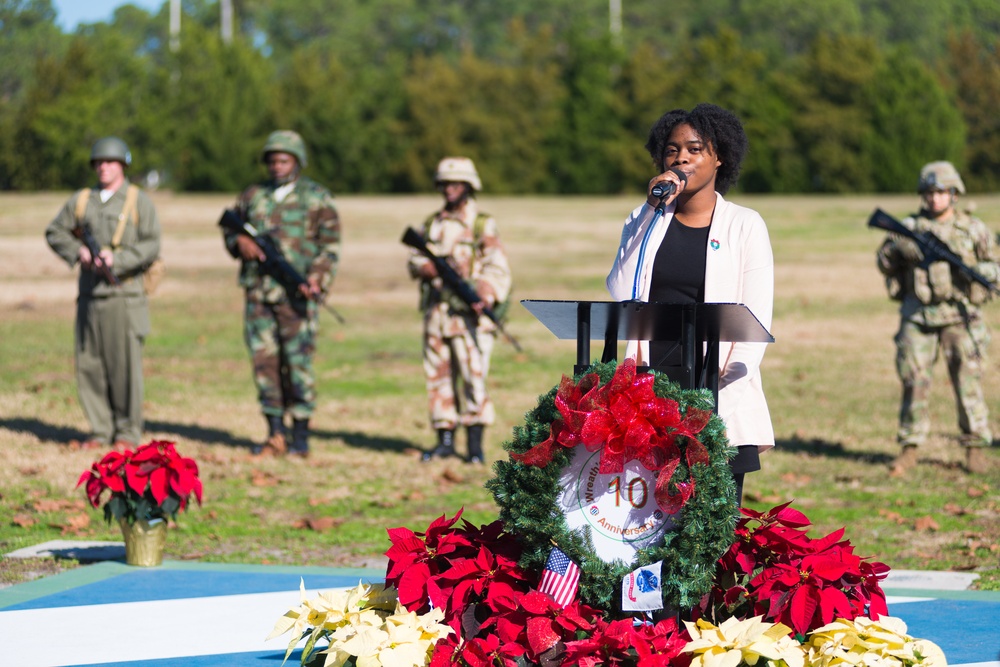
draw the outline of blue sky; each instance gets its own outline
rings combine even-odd
[[[152,12],[157,12],[167,0],[52,0],[52,4],[57,12],[57,24],[68,32],[73,31],[79,23],[91,23],[101,21],[108,21],[117,7],[129,4],[137,6]]]

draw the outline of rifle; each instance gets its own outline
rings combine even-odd
[[[945,243],[930,231],[916,232],[908,228],[897,220],[880,209],[876,208],[868,222],[868,226],[888,231],[913,240],[918,246],[924,257],[920,265],[924,269],[930,264],[937,261],[945,261],[963,274],[969,279],[978,283],[992,292],[1000,294],[1000,288],[976,270],[966,265],[959,256],[952,251]]]
[[[72,234],[84,244],[88,249],[92,258],[92,262],[95,272],[104,278],[107,282],[116,287],[120,286],[120,281],[108,266],[100,255],[101,249],[92,233],[91,227],[89,223],[78,223],[72,230]]]
[[[303,285],[309,286],[308,281],[287,261],[277,243],[269,235],[259,233],[248,223],[244,222],[234,210],[226,208],[218,224],[222,227],[231,231],[249,236],[265,254],[265,258],[260,267],[264,273],[271,276],[279,282],[285,290],[290,300],[302,296],[299,287]],[[334,316],[342,324],[346,323],[343,317],[331,306],[323,301],[315,299],[318,303]]]
[[[419,232],[408,226],[401,240],[405,244],[415,249],[426,257],[431,260],[444,284],[450,289],[465,303],[471,308],[475,304],[483,301],[474,288],[465,281],[445,259],[436,255],[428,248],[424,239]],[[486,306],[484,301],[483,313],[493,322],[504,337],[518,352],[522,352],[522,348],[514,337],[506,331],[500,319],[490,307]]]

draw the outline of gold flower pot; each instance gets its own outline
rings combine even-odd
[[[162,564],[167,532],[167,523],[164,519],[138,520],[131,524],[122,518],[119,522],[124,539],[126,551],[126,564],[143,567],[154,567]]]

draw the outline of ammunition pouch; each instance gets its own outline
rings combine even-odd
[[[929,281],[932,294],[935,302],[943,302],[953,298],[955,292],[952,277],[952,268],[950,264],[946,262],[940,261],[938,262],[933,262],[928,268]]]
[[[905,295],[905,291],[902,279],[897,275],[891,275],[885,277],[886,288],[890,299],[896,301],[903,301]]]
[[[977,282],[971,282],[968,291],[968,298],[971,304],[976,305],[980,305],[990,300],[992,295],[990,290]]]
[[[419,308],[422,312],[426,312],[438,304],[443,303],[447,304],[450,314],[464,315],[473,312],[471,307],[462,300],[457,294],[445,287],[439,288],[434,286],[431,281],[423,280],[420,284],[420,299]]]
[[[447,303],[450,314],[459,315],[467,315],[474,312],[470,305],[454,292],[446,287],[438,289],[429,281],[423,280],[420,284],[420,298],[419,309],[424,312],[439,303]],[[491,308],[499,321],[505,321],[510,307],[510,299],[495,303]]]
[[[442,300],[448,304],[449,312],[455,314],[466,315],[473,312],[472,308],[462,299],[457,294],[446,288],[441,291]]]
[[[511,300],[507,300],[495,303],[492,309],[497,318],[501,323],[506,321],[510,310]]]
[[[166,269],[165,264],[162,258],[157,258],[145,269],[142,275],[144,291],[146,295],[151,296],[155,294],[164,276]]]
[[[914,294],[923,305],[931,305],[944,302],[952,299],[955,293],[950,264],[944,261],[932,262],[926,269],[917,267],[913,272]]]
[[[440,291],[433,287],[430,281],[426,280],[421,280],[419,284],[419,299],[418,308],[421,312],[425,312],[431,308],[433,304],[440,300]]]

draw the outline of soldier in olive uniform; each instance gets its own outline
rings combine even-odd
[[[269,236],[275,241],[287,260],[308,282],[290,295],[275,278],[260,271],[264,253],[249,236],[226,229],[224,233],[225,244],[231,255],[242,260],[239,281],[245,292],[245,340],[252,357],[254,377],[263,414],[268,424],[268,440],[252,449],[255,454],[308,456],[309,420],[315,409],[316,395],[313,365],[318,318],[318,303],[331,287],[337,267],[340,245],[340,221],[329,190],[299,173],[307,164],[306,148],[301,136],[291,130],[274,131],[267,139],[261,155],[271,179],[246,189],[239,198],[236,209],[240,217],[260,234]],[[286,414],[291,418],[291,443],[286,438]]]
[[[900,474],[913,467],[918,461],[917,448],[925,441],[930,429],[928,404],[932,369],[940,351],[944,356],[956,399],[961,444],[966,448],[967,469],[971,472],[984,472],[987,466],[984,449],[992,444],[987,405],[981,387],[984,354],[991,339],[979,307],[990,298],[990,292],[943,261],[927,263],[918,245],[911,239],[890,235],[879,249],[877,257],[878,267],[885,277],[890,296],[900,302],[901,325],[895,339],[897,350],[896,366],[903,388],[897,438],[903,449],[893,464],[893,473]],[[993,234],[982,221],[956,208],[957,195],[966,193],[960,176],[952,164],[943,161],[928,163],[921,171],[918,189],[922,205],[919,213],[901,222],[916,232],[932,232],[969,266],[993,282],[1000,278],[1000,269],[996,260]]]
[[[481,182],[472,159],[450,156],[439,163],[435,177],[437,186],[444,198],[444,207],[424,221],[423,235],[431,252],[446,259],[463,279],[472,285],[482,300],[470,307],[443,285],[432,262],[416,252],[411,253],[408,266],[411,276],[420,280],[421,308],[424,314],[424,367],[429,398],[431,422],[438,434],[437,446],[422,457],[424,461],[455,455],[454,433],[459,424],[466,426],[469,462],[482,464],[484,460],[482,445],[484,427],[494,422],[494,409],[486,390],[486,381],[497,327],[481,310],[507,300],[511,284],[508,261],[498,236],[496,220],[480,211],[474,196],[481,188]]]
[[[85,448],[112,446],[130,448],[139,443],[143,429],[143,392],[142,351],[144,340],[151,331],[147,298],[143,287],[142,272],[160,256],[160,227],[155,209],[149,198],[126,178],[125,171],[133,159],[125,142],[115,136],[99,139],[92,147],[90,161],[97,178],[97,186],[80,191],[70,198],[46,230],[46,239],[51,248],[71,266],[80,265],[75,333],[75,364],[79,398],[92,433],[81,445]],[[100,250],[96,259],[74,231],[89,229]]]

